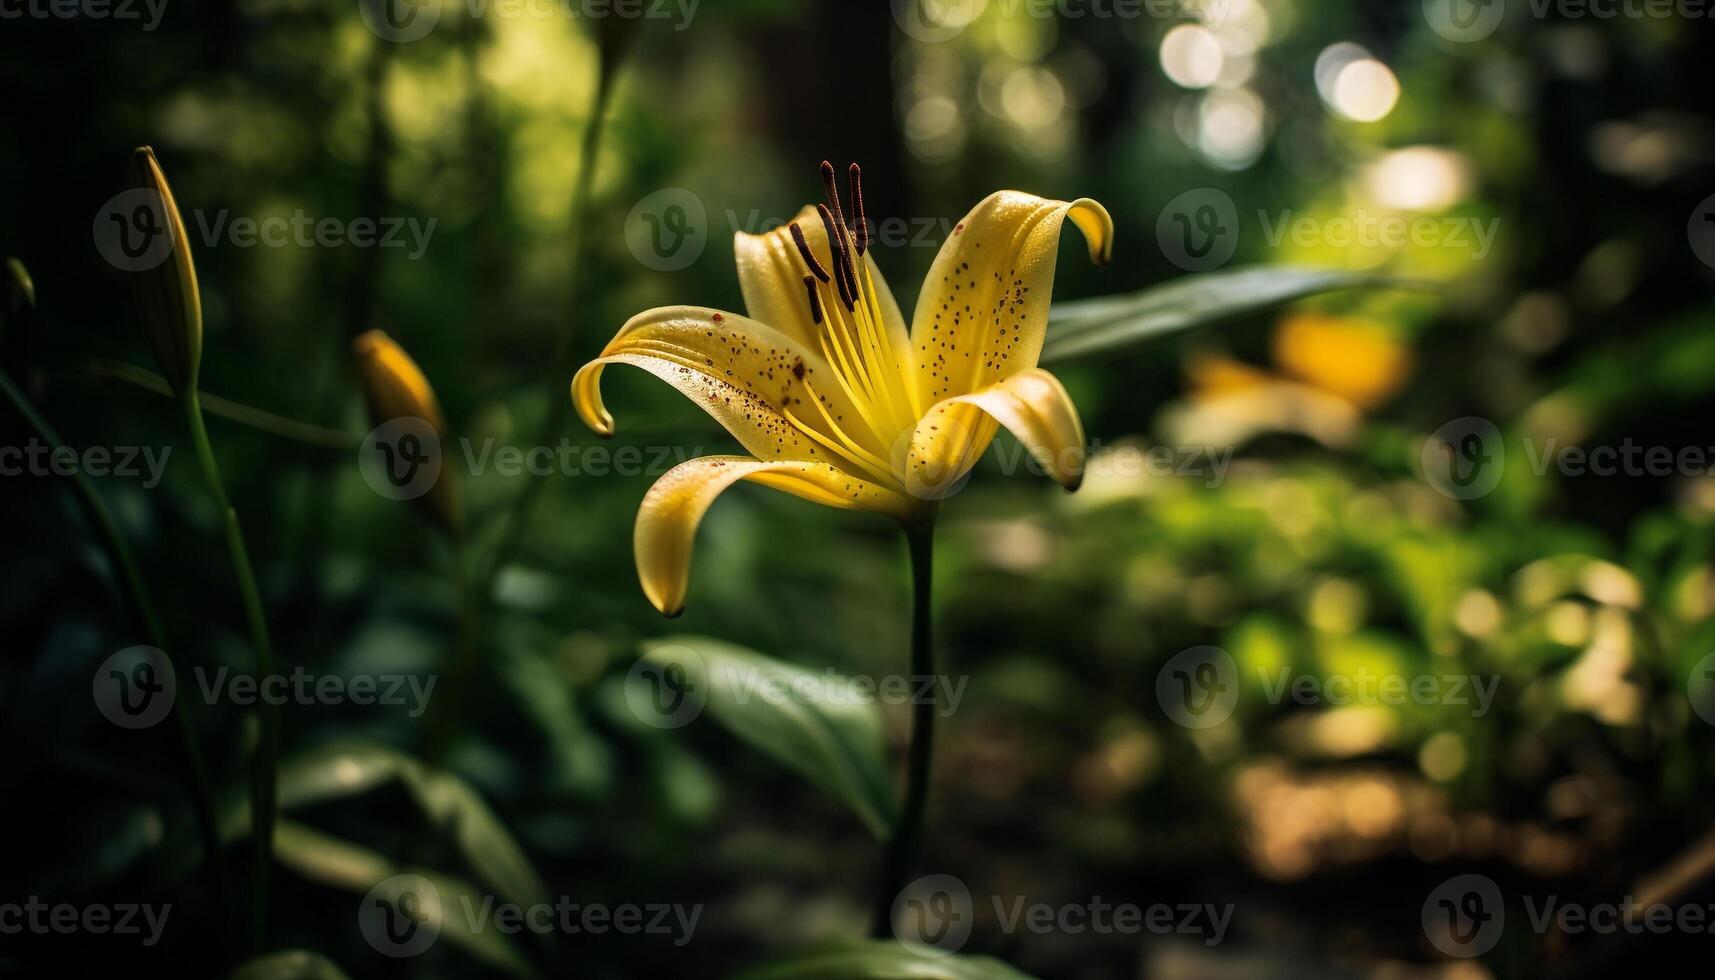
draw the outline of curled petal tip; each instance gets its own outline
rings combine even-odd
[[[681,605],[670,610],[666,609],[661,610],[663,617],[670,620],[679,618],[685,613],[685,606]]]
[[[1069,205],[1068,215],[1086,239],[1092,262],[1100,268],[1111,264],[1114,233],[1114,225],[1110,214],[1102,204],[1090,198],[1080,198]]]

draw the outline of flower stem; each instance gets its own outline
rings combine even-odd
[[[298,442],[311,447],[345,452],[355,449],[362,440],[340,431],[285,417],[230,399],[204,393],[198,396],[208,414],[219,416],[269,435]],[[90,358],[86,367],[91,373],[117,379],[151,392],[174,398],[171,384],[158,373],[120,361],[103,358]]]
[[[443,693],[431,709],[431,716],[426,725],[424,756],[430,766],[439,767],[443,764],[454,733],[465,690],[471,684],[477,662],[475,638],[477,610],[477,596],[469,569],[468,554],[462,533],[454,533],[452,544],[458,599],[458,633],[449,676],[442,686]]]
[[[131,614],[152,645],[165,652],[167,647],[164,630],[131,548],[102,498],[80,469],[71,475],[85,513],[100,535],[125,587]],[[199,840],[220,900],[224,903],[226,886],[221,869],[221,852],[207,768],[195,735],[195,726],[190,714],[191,699],[178,699],[173,710],[184,759],[182,774],[189,792]],[[56,452],[65,444],[49,423],[37,411],[26,395],[1,371],[0,390],[45,443]]]
[[[905,798],[899,821],[887,847],[883,875],[872,922],[872,935],[878,939],[892,936],[892,906],[916,857],[926,811],[932,764],[934,721],[938,708],[937,685],[927,685],[928,695],[915,700],[908,756],[908,772]],[[911,672],[914,679],[931,677],[935,669],[932,641],[931,601],[933,550],[933,523],[929,521],[905,527],[913,580],[913,603],[911,645]]]
[[[230,559],[237,577],[252,643],[256,650],[258,674],[265,678],[276,673],[273,652],[259,591],[236,512],[230,505],[206,429],[197,389],[188,387],[183,395],[183,405],[207,489],[221,515]],[[251,776],[251,821],[253,837],[252,902],[254,940],[260,944],[267,915],[267,886],[271,868],[279,733],[279,710],[264,700],[259,706],[260,731]]]

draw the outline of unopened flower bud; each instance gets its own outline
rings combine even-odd
[[[400,496],[417,498],[433,520],[455,534],[461,527],[456,492],[450,471],[444,471],[442,446],[446,438],[445,420],[428,380],[414,360],[384,332],[373,328],[352,341],[359,379],[379,443],[373,448],[389,457],[382,463],[405,480],[393,483]],[[406,487],[419,471],[432,483],[419,492]]]
[[[165,260],[147,269],[127,273],[152,351],[162,372],[179,395],[195,387],[200,364],[203,326],[200,294],[186,228],[168,182],[151,148],[142,146],[133,153],[127,171],[127,188],[152,192],[152,233],[170,235],[170,251]]]

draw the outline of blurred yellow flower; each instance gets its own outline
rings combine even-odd
[[[1280,322],[1274,337],[1274,359],[1283,370],[1308,383],[1339,396],[1365,411],[1379,406],[1399,390],[1412,369],[1411,351],[1379,324],[1367,320],[1314,313],[1291,315]]]

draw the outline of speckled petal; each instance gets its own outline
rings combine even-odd
[[[1046,371],[1036,367],[974,393],[946,399],[931,407],[914,431],[906,471],[906,488],[918,497],[937,498],[951,491],[986,449],[999,426],[1005,426],[1063,488],[1073,491],[1081,484],[1085,459],[1085,437],[1076,408],[1059,380]]]
[[[823,505],[882,513],[901,518],[908,512],[907,502],[899,493],[850,475],[829,463],[800,461],[765,461],[739,456],[715,456],[691,460],[674,467],[653,485],[640,505],[634,535],[634,549],[640,582],[649,601],[666,616],[676,616],[683,610],[688,584],[690,560],[696,531],[706,510],[721,492],[740,480],[751,480]]]
[[[830,461],[847,468],[851,466],[804,430],[809,428],[826,440],[845,442],[828,422],[851,427],[859,415],[819,354],[770,326],[738,315],[704,308],[683,306],[659,308],[638,315],[625,324],[599,357],[582,367],[572,381],[572,399],[584,422],[603,436],[613,434],[614,424],[600,397],[600,377],[605,364],[624,363],[639,366],[679,389],[723,425],[750,452],[760,458]]]
[[[1112,254],[1113,222],[1104,207],[1091,199],[1057,202],[1014,191],[1000,191],[982,200],[955,228],[941,248],[925,280],[912,321],[911,342],[916,361],[916,380],[924,405],[973,392],[1036,366],[1043,342],[1062,226],[1068,216],[1079,227],[1097,264],[1106,264]]]

